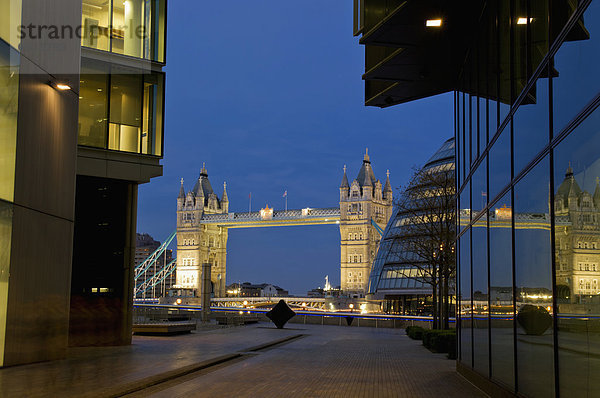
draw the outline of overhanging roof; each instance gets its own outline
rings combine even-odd
[[[376,23],[366,27],[360,43],[366,45],[365,68],[365,104],[371,106],[386,107],[450,91],[455,88],[458,74],[470,42],[470,33],[476,30],[484,2],[471,0],[452,1],[438,0],[412,0],[401,2]],[[377,9],[377,1],[366,2],[365,13],[384,15],[382,11]],[[426,27],[426,21],[431,19],[442,19],[442,25],[438,27]]]

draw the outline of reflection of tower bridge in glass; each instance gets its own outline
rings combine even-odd
[[[588,301],[597,302],[600,295],[600,179],[596,179],[594,194],[581,189],[575,178],[572,169],[569,165],[563,180],[554,196],[554,234],[557,299],[560,304],[581,304]],[[552,228],[551,215],[547,213],[514,212],[514,230],[542,230],[551,232]],[[513,212],[511,208],[499,203],[494,210],[489,212],[489,228],[511,228]],[[468,225],[470,220],[478,217],[478,213],[469,209],[460,209],[460,225]],[[473,228],[487,228],[487,221],[484,213],[473,225]],[[551,237],[548,233],[548,246]]]
[[[199,177],[191,191],[186,192],[182,181],[177,201],[177,233],[176,288],[193,289],[199,297],[202,264],[211,264],[211,286],[215,297],[224,297],[226,289],[226,263],[228,230],[232,228],[243,228],[339,224],[341,237],[341,288],[349,294],[364,295],[369,273],[381,235],[391,214],[392,206],[392,190],[388,175],[385,186],[375,178],[368,154],[366,154],[357,178],[349,185],[345,167],[341,186],[339,206],[330,208],[308,208],[293,210],[275,210],[267,206],[259,211],[251,212],[229,212],[229,202],[225,183],[220,199],[211,186],[205,166],[202,167]]]

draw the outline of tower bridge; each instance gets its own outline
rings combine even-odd
[[[284,226],[321,225],[336,224],[340,223],[340,208],[309,208],[294,210],[277,211],[266,207],[268,208],[255,212],[216,214],[206,214],[198,221],[202,225],[215,225],[220,227],[235,228],[267,227]]]
[[[210,264],[210,279],[212,292],[215,297],[225,297],[226,285],[226,262],[228,231],[233,228],[245,228],[339,224],[340,234],[340,269],[342,290],[351,294],[364,295],[372,263],[375,257],[381,235],[392,213],[392,191],[388,171],[385,185],[376,178],[367,152],[364,156],[362,165],[356,179],[349,183],[345,168],[339,189],[340,195],[337,207],[323,208],[309,208],[289,210],[275,210],[267,206],[259,211],[251,212],[229,212],[229,201],[225,182],[221,198],[215,193],[209,180],[207,169],[203,166],[193,188],[187,192],[182,179],[177,202],[177,244],[176,287],[192,289],[199,295],[202,264]]]

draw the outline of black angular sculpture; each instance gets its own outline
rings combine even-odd
[[[265,315],[274,323],[276,327],[280,329],[284,327],[284,326],[292,317],[297,314],[288,306],[284,300],[281,300],[273,307],[274,308]]]

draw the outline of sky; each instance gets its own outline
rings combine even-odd
[[[168,11],[168,33],[166,77],[165,144],[163,176],[139,187],[138,212],[138,232],[148,233],[161,242],[176,228],[176,201],[182,177],[187,191],[191,190],[205,161],[212,187],[220,197],[226,180],[231,212],[248,211],[250,191],[254,212],[267,205],[281,210],[285,205],[283,194],[287,189],[289,209],[339,206],[339,184],[346,164],[350,181],[357,176],[367,146],[376,177],[384,182],[386,170],[390,170],[390,180],[395,189],[406,184],[414,167],[422,165],[453,134],[452,93],[384,109],[364,107],[364,48],[352,34],[352,2],[339,0],[329,1],[316,0],[286,1],[267,0],[215,2],[170,0]],[[226,282],[272,283],[299,295],[324,284],[326,274],[334,286],[340,283],[340,234],[337,225],[322,226],[234,229],[229,232]]]

